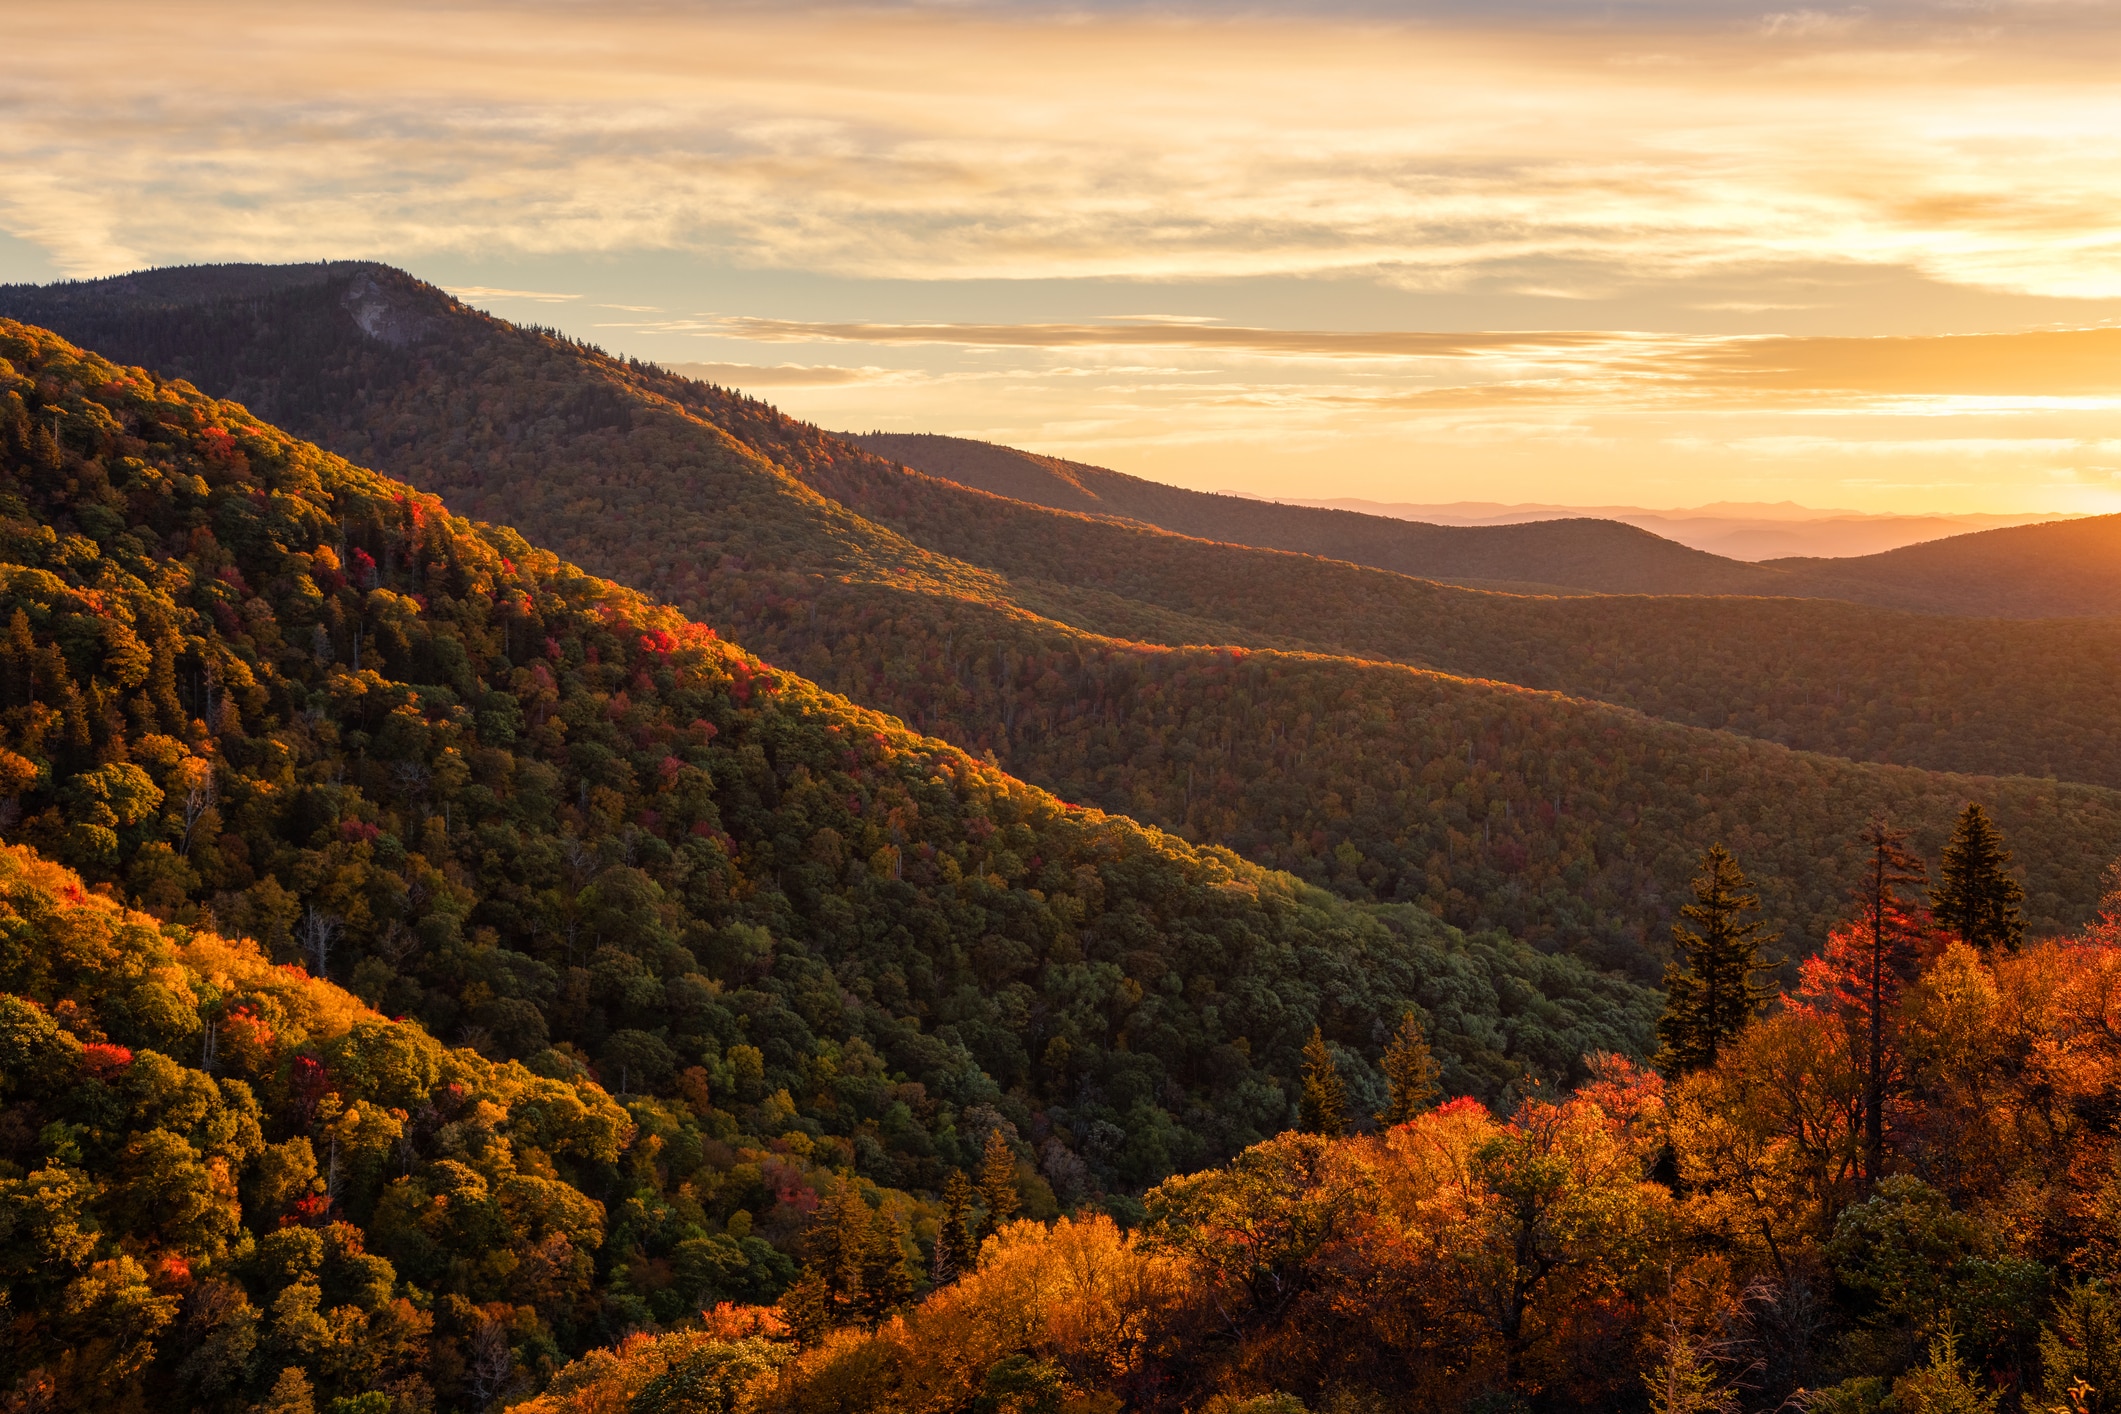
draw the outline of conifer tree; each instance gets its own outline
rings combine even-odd
[[[1376,1117],[1381,1123],[1390,1126],[1406,1122],[1433,1107],[1441,1092],[1439,1084],[1440,1069],[1433,1058],[1427,1038],[1414,1012],[1410,1009],[1403,1014],[1401,1027],[1387,1047],[1382,1060],[1382,1067],[1388,1086],[1388,1104]]]
[[[943,1192],[944,1214],[937,1235],[933,1268],[933,1282],[938,1289],[975,1268],[977,1256],[972,1214],[973,1188],[963,1171],[954,1169],[946,1181]]]
[[[1912,905],[1900,895],[1903,887],[1927,882],[1927,868],[1907,847],[1905,835],[1880,820],[1869,824],[1862,839],[1871,853],[1857,895],[1864,945],[1858,984],[1863,1002],[1867,1035],[1867,1060],[1864,1099],[1865,1180],[1874,1184],[1881,1175],[1883,1155],[1883,1115],[1887,1076],[1887,1011],[1915,965],[1915,947],[1923,926]]]
[[[1300,1126],[1304,1131],[1332,1137],[1345,1135],[1347,1127],[1347,1106],[1346,1087],[1320,1029],[1315,1025],[1304,1049],[1304,1070],[1302,1095],[1300,1105]]]
[[[1757,980],[1768,965],[1762,948],[1774,939],[1763,920],[1743,916],[1759,910],[1759,902],[1736,859],[1719,842],[1705,851],[1692,886],[1695,901],[1681,908],[1682,921],[1671,929],[1678,958],[1666,968],[1667,1003],[1659,1024],[1661,1047],[1656,1059],[1660,1069],[1673,1076],[1713,1065],[1725,1044],[1738,1034],[1776,989]]]
[[[1940,862],[1940,882],[1929,892],[1933,917],[1964,941],[1985,952],[1998,948],[2014,952],[2022,942],[2024,927],[2019,908],[2025,892],[2009,872],[2013,857],[1980,803],[1969,803],[1961,814]]]
[[[910,1302],[913,1295],[912,1277],[906,1266],[898,1225],[887,1212],[876,1211],[869,1214],[860,1261],[861,1290],[855,1313],[865,1324],[873,1327]]]
[[[990,1131],[984,1150],[979,1189],[987,1208],[986,1226],[988,1233],[997,1232],[1017,1213],[1019,1198],[1016,1182],[1016,1160],[1013,1150],[997,1128]]]

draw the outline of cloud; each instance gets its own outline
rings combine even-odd
[[[1148,346],[1228,351],[1260,355],[1338,358],[1449,358],[1504,351],[1545,351],[1608,346],[1627,336],[1576,332],[1396,332],[1283,330],[1191,323],[1096,324],[903,324],[802,321],[737,316],[659,327],[761,342],[831,342],[888,345],[948,345],[969,348],[1131,348]]]
[[[1200,324],[906,324],[827,322],[730,317],[669,327],[764,343],[819,342],[888,346],[944,345],[970,349],[1126,349],[1158,347],[1286,360],[1422,361],[1424,373],[1451,380],[1435,363],[1458,364],[1458,381],[1449,386],[1377,394],[1405,404],[1461,405],[1590,399],[1771,396],[1784,403],[1797,394],[1832,400],[1905,396],[2069,399],[2121,395],[2121,328],[1913,337],[1684,336],[1588,331],[1311,331]],[[1543,375],[1505,377],[1496,366],[1547,368]]]
[[[0,98],[0,225],[82,274],[153,261],[308,258],[344,253],[693,251],[736,266],[888,279],[1185,278],[1389,272],[1412,288],[1479,290],[1533,263],[1587,272],[1564,293],[1775,262],[1852,259],[1987,288],[2084,296],[2121,295],[2121,109],[2094,6],[1991,5],[1981,37],[1947,4],[1778,12],[1767,39],[1739,6],[1629,6],[1597,24],[1568,21],[1580,5],[1517,4],[1554,22],[1530,26],[1458,4],[1427,8],[1417,24],[1364,4],[1288,14],[977,5],[885,9],[644,4],[429,7],[369,0],[322,8],[217,0],[198,6],[77,0],[9,17],[10,83]]]
[[[448,287],[447,292],[461,299],[469,301],[492,300],[509,300],[553,303],[572,301],[582,298],[579,294],[519,290],[477,286]]]
[[[891,376],[883,370],[817,365],[784,364],[767,366],[712,362],[675,362],[662,365],[668,370],[688,377],[726,387],[744,388],[837,386],[883,380]]]

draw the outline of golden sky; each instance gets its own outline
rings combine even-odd
[[[179,262],[374,257],[402,265],[508,318],[557,325],[618,351],[694,366],[831,426],[979,435],[1197,486],[1295,496],[1650,504],[1782,499],[1871,510],[2121,510],[2121,163],[2121,24],[2107,4],[2014,0],[1811,9],[1702,3],[1307,4],[1276,7],[547,3],[500,6],[71,2],[12,13],[0,97],[0,277],[43,280]]]

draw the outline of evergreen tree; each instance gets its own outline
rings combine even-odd
[[[1017,1213],[1019,1198],[1016,1182],[1016,1161],[1014,1152],[997,1127],[990,1131],[984,1150],[979,1189],[986,1206],[986,1226],[988,1233],[997,1232]]]
[[[976,1267],[977,1253],[972,1212],[974,1189],[962,1170],[953,1170],[946,1181],[942,1197],[945,1210],[937,1235],[933,1268],[933,1284],[939,1288],[950,1283]]]
[[[1388,1086],[1388,1104],[1376,1117],[1387,1126],[1403,1123],[1432,1108],[1441,1094],[1439,1083],[1440,1068],[1433,1058],[1427,1038],[1414,1012],[1410,1009],[1403,1014],[1401,1027],[1387,1047],[1382,1060],[1382,1067]]]
[[[1912,904],[1901,896],[1902,887],[1927,883],[1927,867],[1907,848],[1905,835],[1880,820],[1869,824],[1862,839],[1871,853],[1857,895],[1864,946],[1858,983],[1866,1022],[1867,1060],[1864,1100],[1865,1180],[1874,1184],[1881,1175],[1883,1156],[1883,1113],[1888,1074],[1886,1062],[1888,1011],[1916,964],[1916,949],[1924,925]]]
[[[1304,1049],[1304,1070],[1299,1125],[1304,1131],[1338,1138],[1347,1131],[1347,1106],[1346,1087],[1320,1029],[1315,1025]]]
[[[910,1302],[913,1295],[912,1275],[907,1268],[898,1225],[887,1212],[875,1211],[868,1215],[860,1259],[861,1288],[854,1312],[864,1324],[873,1327]]]
[[[2024,924],[2019,910],[2025,891],[2009,872],[2013,857],[1980,803],[1968,803],[1941,858],[1939,883],[1929,892],[1933,917],[1968,943],[1986,952],[1999,947],[2014,952],[2023,940]]]
[[[1721,844],[1712,845],[1704,854],[1692,886],[1695,901],[1681,908],[1682,921],[1671,929],[1678,958],[1666,968],[1667,1003],[1658,1027],[1662,1044],[1656,1062],[1667,1074],[1680,1074],[1713,1065],[1723,1046],[1739,1033],[1777,989],[1758,980],[1768,965],[1762,948],[1774,939],[1763,920],[1743,916],[1759,910],[1759,901],[1737,861]]]

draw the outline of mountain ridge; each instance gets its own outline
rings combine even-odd
[[[1848,823],[1883,809],[1907,819],[1930,846],[1966,797],[1988,798],[2049,873],[2032,881],[2038,915],[2066,925],[2089,908],[2111,839],[2105,793],[2025,780],[1991,783],[1795,756],[1737,737],[1360,658],[1238,652],[1222,632],[1232,594],[1263,614],[1309,614],[1287,643],[1310,643],[1331,596],[1372,595],[1359,619],[1421,659],[1419,628],[1438,617],[1483,653],[1508,652],[1533,622],[1556,643],[1582,637],[1580,626],[1520,618],[1573,605],[1613,617],[1606,633],[1659,606],[1748,607],[1770,628],[1791,600],[1538,600],[1472,593],[1302,555],[1243,549],[1001,500],[901,469],[752,400],[480,315],[395,271],[361,268],[408,316],[435,321],[418,344],[402,348],[364,333],[347,308],[353,278],[303,271],[280,296],[177,307],[167,319],[105,304],[107,338],[189,351],[174,370],[257,400],[343,451],[408,475],[471,515],[504,516],[592,565],[662,594],[789,667],[1079,800],[1124,812],[1356,897],[1412,901],[1458,924],[1499,928],[1649,979],[1660,965],[1662,924],[1704,838],[1719,835],[1754,855],[1763,891],[1801,940],[1821,937],[1846,885]],[[1799,737],[1847,719],[1850,691],[1875,695],[1855,725],[1862,752],[1968,730],[1952,702],[1877,696],[1882,679],[1820,684]],[[2103,714],[2071,726],[2120,658],[2103,649],[2070,679],[2033,654],[2017,678],[2057,684],[2061,706],[1981,749],[2104,751]],[[1924,692],[1994,681],[1994,649],[2012,647],[1981,626],[1926,619],[1960,637],[1971,668],[1953,667]],[[1753,700],[1763,678],[1740,656],[1727,672],[1680,638],[1680,661],[1709,663],[1707,702]],[[1844,614],[1872,649],[1907,635],[1875,612],[1805,600],[1805,613]],[[1074,627],[1028,606],[1088,593],[1113,621]],[[920,541],[1001,534],[973,563]],[[1185,602],[1226,583],[1211,615],[1181,622]],[[1793,793],[1810,802],[1801,827],[1779,828]],[[1997,705],[2022,714],[2028,693],[2016,683]],[[1675,685],[1650,673],[1637,687],[1668,699]],[[1906,662],[1936,665],[1935,647],[1913,644]],[[1850,656],[1838,648],[1812,659],[1828,669]],[[1600,661],[1628,639],[1593,641]],[[1786,646],[1811,652],[1809,627]],[[1202,627],[1225,642],[1192,647]]]
[[[1102,468],[981,442],[932,434],[850,434],[856,444],[944,479],[1052,508],[1122,517],[1205,538],[1316,554],[1457,584],[1526,581],[1597,592],[1834,598],[1905,611],[2014,618],[2111,617],[2121,611],[2121,514],[1966,532],[1874,554],[1842,558],[1784,557],[1745,562],[1697,550],[1623,521],[1565,515],[1504,525],[1436,525],[1337,507],[1186,490]],[[1507,573],[1509,566],[1538,564],[1538,574]]]

